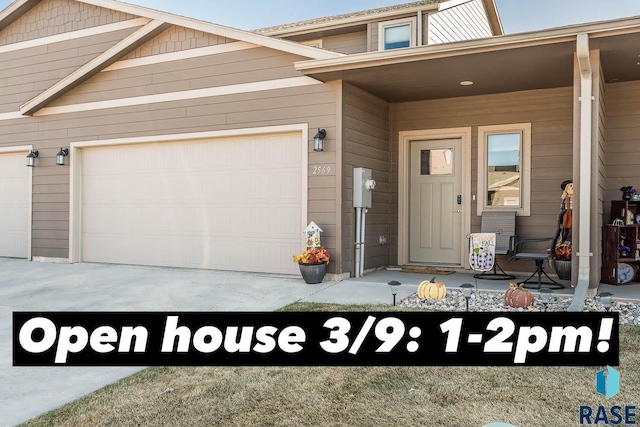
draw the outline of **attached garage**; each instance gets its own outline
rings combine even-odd
[[[0,150],[0,257],[25,258],[30,258],[31,198],[31,178],[32,170],[25,165],[28,148],[10,148]]]
[[[306,136],[299,132],[229,136],[141,143],[118,143],[102,146],[88,144],[75,146],[73,169],[76,255],[78,261],[277,273],[296,273],[291,257],[301,249],[302,231],[306,223],[306,197],[307,149]]]

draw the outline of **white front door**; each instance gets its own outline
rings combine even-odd
[[[441,140],[418,140],[410,142],[409,246],[409,262],[420,263],[461,265],[461,236],[463,212],[461,203],[462,187],[462,139],[443,139]]]

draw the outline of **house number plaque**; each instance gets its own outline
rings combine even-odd
[[[313,167],[312,165],[312,174],[315,175],[332,175],[333,173],[333,169],[331,166],[327,166],[317,165],[319,166],[314,165]]]

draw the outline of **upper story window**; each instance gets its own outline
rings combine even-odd
[[[382,22],[378,24],[378,30],[379,38],[378,45],[380,51],[411,47],[416,46],[416,17],[408,18]]]
[[[530,179],[531,151],[531,124],[526,122],[521,124],[490,126],[482,126],[478,128],[478,214],[481,215],[484,210],[495,210],[504,211],[515,210],[518,215],[530,216],[531,188]]]

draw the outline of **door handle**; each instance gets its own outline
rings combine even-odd
[[[462,209],[456,209],[458,210],[454,210],[453,213],[462,213]]]

